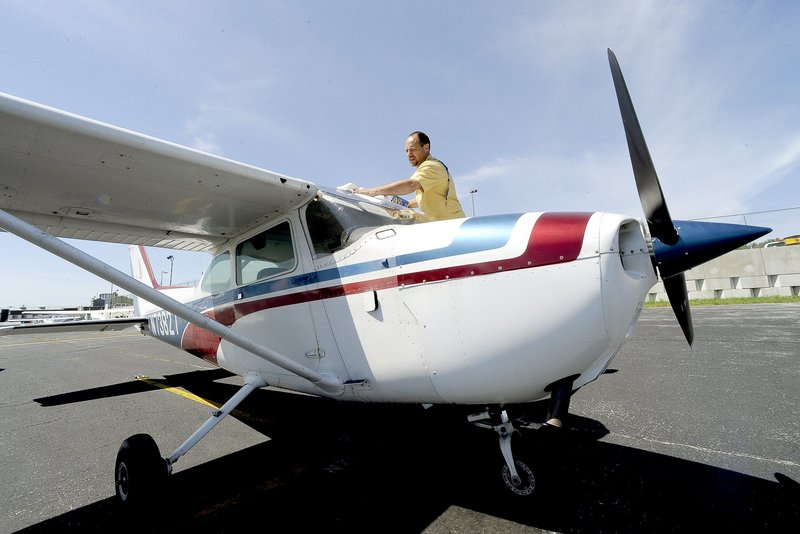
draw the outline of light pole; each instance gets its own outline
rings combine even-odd
[[[174,256],[170,255],[166,257],[170,262],[170,270],[169,285],[172,286],[172,279]]]
[[[475,211],[474,194],[477,193],[478,189],[474,189],[469,192],[471,197],[472,205],[472,215],[474,218],[475,214]]]

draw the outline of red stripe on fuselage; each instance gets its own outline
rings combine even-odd
[[[217,353],[221,338],[212,333],[193,324],[189,323],[184,331],[181,343],[182,348],[188,352],[205,360],[217,366]],[[231,325],[233,321],[225,323],[219,315],[215,314],[214,310],[210,310],[203,314],[213,319],[227,325]]]
[[[460,266],[417,272],[398,276],[398,284],[413,284],[479,275],[573,261],[577,258],[581,248],[587,224],[592,213],[543,213],[537,220],[531,232],[526,250],[518,257]]]
[[[536,221],[530,235],[526,249],[521,255],[514,258],[428,270],[315,289],[284,295],[225,305],[205,314],[221,323],[229,326],[242,317],[262,310],[359,293],[427,282],[438,281],[574,261],[580,253],[586,228],[592,213],[543,213]],[[184,349],[209,361],[213,351],[213,363],[216,363],[216,351],[220,342],[219,338],[190,324],[187,328],[183,338]]]
[[[537,221],[532,231],[529,249],[533,258],[533,265],[537,266],[553,264],[568,261],[574,261],[580,253],[587,225],[592,213],[543,213]]]

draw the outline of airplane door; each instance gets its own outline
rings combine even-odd
[[[359,250],[357,234],[369,231],[370,226],[346,226],[359,220],[358,214],[348,214],[349,206],[339,203],[327,204],[324,200],[307,205],[305,215],[309,238],[309,250],[313,257],[313,268],[319,287],[319,297],[312,305],[314,320],[321,348],[325,350],[327,359],[331,350],[336,350],[338,362],[342,362],[344,369],[340,376],[348,375],[353,382],[344,395],[352,395],[364,400],[396,400],[428,402],[437,396],[423,361],[421,334],[422,327],[403,303],[395,283],[386,288],[364,291],[357,282],[343,282],[354,273],[364,274],[362,269],[369,269],[368,264],[352,264],[348,258]],[[383,258],[394,258],[394,230],[386,229],[375,234],[372,238],[371,250],[380,252]]]
[[[315,371],[330,370],[347,380],[338,352],[325,343],[326,335],[319,336],[315,327],[314,314],[317,284],[314,274],[308,272],[309,254],[302,238],[298,239],[300,228],[295,220],[285,219],[246,239],[236,246],[233,262],[234,278],[236,285],[231,305],[226,310],[214,311],[218,315],[227,313],[233,321],[231,328],[253,340]],[[314,393],[320,392],[307,381],[244,350],[222,341],[220,362],[240,373],[250,370],[267,371],[270,375],[270,385]]]

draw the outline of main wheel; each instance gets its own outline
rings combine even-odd
[[[529,496],[534,492],[536,484],[535,478],[533,473],[527,465],[521,461],[515,459],[515,467],[519,478],[512,477],[508,466],[504,464],[502,470],[502,478],[507,488],[516,495],[521,496]]]
[[[123,504],[134,506],[154,499],[167,477],[167,469],[166,462],[161,456],[157,445],[151,436],[146,434],[136,434],[124,440],[117,454],[115,469],[115,487],[116,495]]]

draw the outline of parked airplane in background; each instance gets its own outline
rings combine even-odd
[[[133,315],[133,306],[121,306],[117,307],[108,307],[100,309],[62,308],[12,309],[5,308],[0,310],[0,328],[13,324],[44,324],[85,321],[94,321],[115,318],[127,318]]]
[[[137,322],[143,331],[243,377],[243,387],[166,459],[150,436],[138,434],[122,442],[115,468],[116,493],[123,502],[141,501],[169,474],[175,462],[255,389],[272,386],[345,401],[463,405],[474,407],[473,423],[496,430],[504,460],[500,473],[508,489],[519,496],[534,493],[535,481],[530,467],[512,455],[511,438],[516,429],[508,405],[548,401],[547,426],[560,426],[568,410],[571,393],[601,375],[636,324],[649,289],[661,278],[688,343],[694,340],[683,272],[770,232],[769,228],[672,220],[616,58],[609,49],[610,64],[645,219],[606,212],[534,212],[486,216],[427,223],[400,204],[343,192],[200,152],[8,96],[0,98],[0,227],[137,295]],[[160,288],[141,246],[212,252],[214,256],[197,288]],[[79,238],[131,244],[133,277],[126,275],[56,238]]]
[[[800,235],[793,235],[782,239],[778,239],[765,244],[765,248],[779,247],[795,245],[800,245]]]

